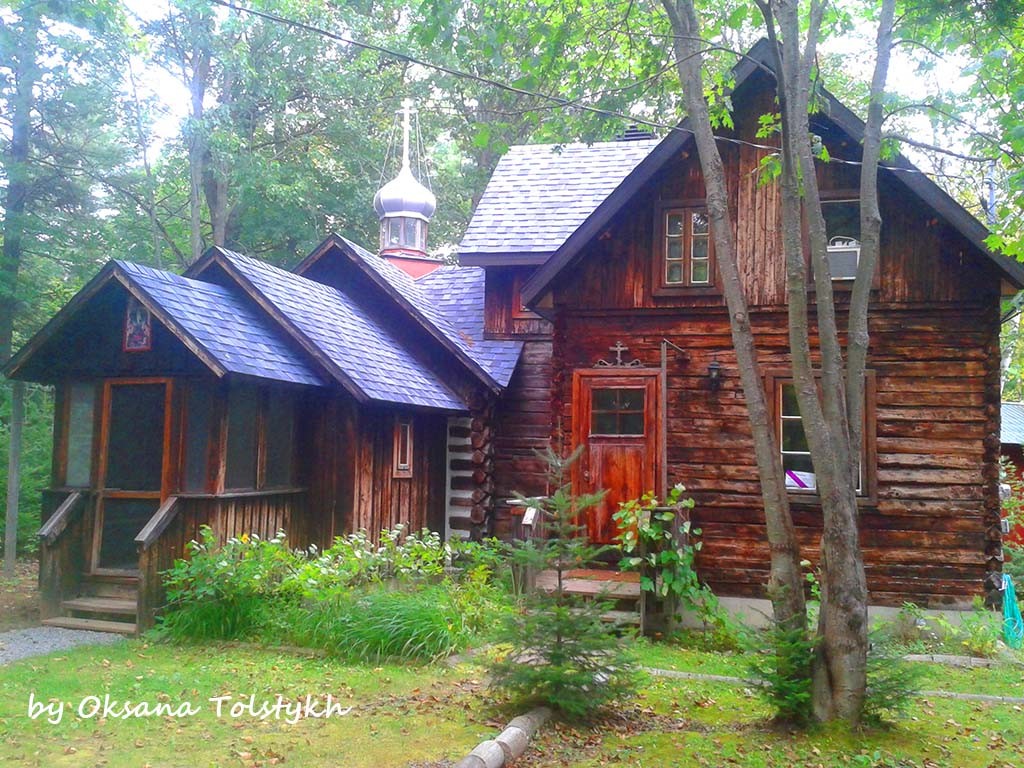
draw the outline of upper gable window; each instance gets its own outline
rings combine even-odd
[[[860,220],[859,199],[844,199],[822,201],[822,211],[825,222],[828,244],[827,253],[832,281],[851,281],[855,279],[860,255]]]
[[[661,238],[658,271],[658,287],[665,289],[690,288],[705,288],[713,285],[713,249],[711,241],[708,214],[704,206],[669,207],[663,210],[660,225]]]

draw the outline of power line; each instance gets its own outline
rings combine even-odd
[[[581,102],[519,87],[490,78],[432,62],[407,53],[359,40],[301,21],[284,17],[274,13],[236,4],[233,0],[209,0],[213,3],[234,11],[248,14],[304,31],[355,47],[380,53],[395,59],[411,63],[458,78],[472,81],[522,96],[547,101],[558,107],[578,110],[663,130],[693,135],[693,130],[677,125],[667,124],[590,105]],[[940,178],[960,179],[964,177],[933,172],[929,173],[916,168],[897,167],[880,163],[878,167],[894,172],[913,173]],[[780,151],[779,147],[752,142],[737,138],[716,136],[717,141],[769,151],[775,153]],[[861,161],[838,158],[831,155],[830,162],[858,166],[864,165]]]

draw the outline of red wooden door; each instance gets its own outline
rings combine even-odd
[[[584,451],[574,467],[573,480],[575,491],[585,493],[607,490],[603,503],[588,511],[586,523],[589,537],[595,543],[614,544],[617,527],[612,517],[622,503],[641,496],[648,491],[659,492],[661,428],[660,407],[660,371],[644,369],[611,371],[596,369],[576,371],[574,378],[574,446],[584,445]]]

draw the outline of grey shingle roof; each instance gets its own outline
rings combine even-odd
[[[532,254],[542,257],[553,254],[630,173],[660,142],[656,139],[585,144],[513,146],[500,160],[487,186],[458,249],[461,258],[471,255],[499,257],[504,254]]]
[[[1003,402],[1001,406],[1001,442],[1005,444],[1024,445],[1024,403],[1008,402]]]
[[[282,331],[275,328],[273,322],[243,298],[222,287],[132,263],[117,261],[117,265],[130,283],[159,307],[204,350],[228,372],[279,381],[322,386],[326,382],[306,361],[306,356],[291,343]]]
[[[465,404],[404,348],[392,334],[373,320],[352,298],[333,288],[245,256],[221,249],[226,258],[283,317],[330,361],[345,378],[369,399],[387,402],[459,411],[465,410]]]
[[[423,320],[432,326],[467,357],[475,362],[501,387],[507,386],[522,348],[522,343],[513,341],[484,340],[484,272],[482,268],[443,266],[416,280],[404,271],[346,238],[339,236],[362,261],[385,280],[407,301]]]
[[[523,343],[518,341],[484,339],[484,269],[479,267],[442,266],[417,280],[416,285],[427,301],[445,315],[463,337],[471,354],[502,388],[508,385],[523,347]]]

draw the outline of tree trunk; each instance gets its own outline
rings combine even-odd
[[[15,90],[9,102],[11,128],[10,141],[4,160],[8,183],[4,209],[2,258],[0,262],[0,363],[7,361],[12,353],[14,322],[17,310],[18,278],[22,263],[27,210],[31,189],[29,166],[31,145],[31,114],[34,104],[33,92],[40,74],[36,58],[38,34],[41,26],[40,3],[26,3],[21,13],[21,33],[18,37],[14,72]]]
[[[188,140],[188,153],[190,176],[190,244],[191,258],[193,262],[199,259],[203,251],[202,222],[202,191],[207,145],[203,121],[204,111],[204,101],[211,64],[211,56],[208,48],[203,45],[193,50],[191,75],[188,82],[191,104]]]
[[[795,628],[807,625],[799,547],[789,508],[774,428],[771,420],[746,299],[738,272],[734,223],[735,215],[729,208],[725,171],[712,129],[701,75],[700,29],[692,0],[662,0],[674,32],[673,45],[689,118],[694,134],[706,187],[708,211],[722,286],[729,312],[732,338],[754,441],[770,549],[770,569],[769,592],[776,621],[782,627]]]
[[[24,400],[25,384],[19,380],[12,383],[9,447],[8,482],[6,498],[4,565],[5,573],[14,576],[16,560],[21,471],[22,431],[24,420]]]

